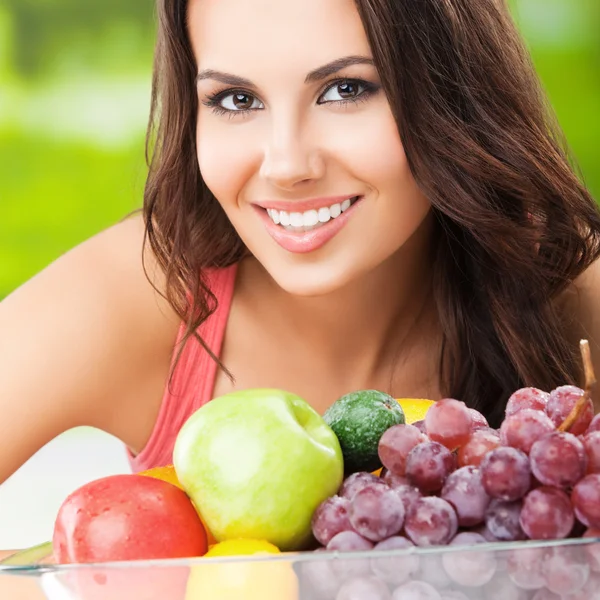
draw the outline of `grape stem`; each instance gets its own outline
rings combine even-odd
[[[579,417],[590,398],[590,394],[592,387],[596,384],[596,380],[591,359],[591,355],[588,340],[582,339],[580,342],[580,349],[583,361],[585,381],[584,390],[584,394],[581,396],[563,422],[558,428],[558,431],[568,431]]]

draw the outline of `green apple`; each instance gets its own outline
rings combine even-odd
[[[276,389],[249,389],[224,395],[210,401],[189,417],[177,436],[173,454],[173,463],[180,482],[217,540],[248,538],[268,540],[283,551],[304,549],[311,538],[311,518],[318,505],[338,490],[343,480],[343,459],[340,444],[334,432],[308,403],[294,394]]]

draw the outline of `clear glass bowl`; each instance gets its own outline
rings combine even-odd
[[[600,599],[600,538],[574,538],[547,542],[489,543],[472,546],[421,548],[405,550],[340,553],[324,551],[224,558],[205,558],[70,565],[51,565],[51,546],[44,544],[20,553],[0,562],[0,598],[43,600],[313,600],[546,600],[554,599],[585,600]]]

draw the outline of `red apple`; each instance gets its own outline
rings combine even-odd
[[[140,475],[126,474],[105,477],[86,484],[69,495],[60,508],[55,524],[53,538],[53,547],[57,563],[82,563],[192,557],[204,555],[207,550],[207,536],[199,516],[189,498],[181,489],[165,481]]]

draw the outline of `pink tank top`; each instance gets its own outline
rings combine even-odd
[[[215,380],[218,366],[193,336],[187,342],[172,375],[171,382],[167,382],[158,416],[150,437],[146,445],[138,455],[134,456],[128,448],[126,450],[133,472],[138,472],[155,467],[169,465],[173,463],[172,454],[176,437],[180,429],[192,413],[212,399]],[[234,289],[237,265],[235,264],[227,268],[208,271],[209,285],[218,302],[217,310],[198,328],[198,333],[215,355],[219,356],[228,319]],[[181,323],[177,338],[177,343],[181,340],[185,331],[185,323]],[[172,367],[176,356],[174,351],[172,359]]]

